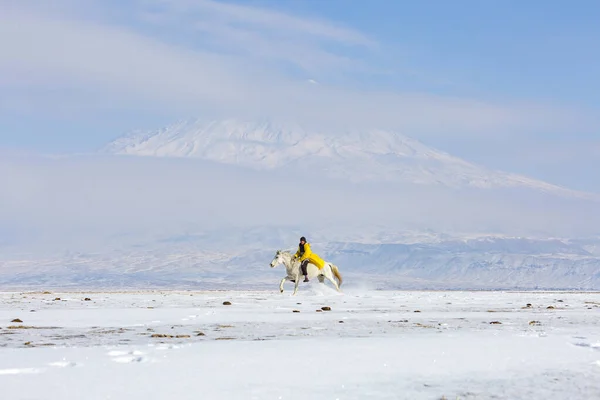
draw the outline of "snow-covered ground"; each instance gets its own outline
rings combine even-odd
[[[302,285],[297,296],[290,296],[291,284],[283,295],[275,291],[226,291],[52,292],[0,292],[0,386],[3,398],[24,399],[347,399],[600,399],[600,293],[548,292],[396,292],[349,289],[340,294],[315,282]]]

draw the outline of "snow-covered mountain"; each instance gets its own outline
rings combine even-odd
[[[295,124],[276,123],[272,121],[250,122],[235,120],[206,121],[201,120],[187,120],[152,132],[135,132],[112,142],[101,151],[105,153],[125,155],[167,157],[189,157],[260,169],[302,168],[334,178],[341,178],[355,182],[368,181],[406,182],[420,184],[432,184],[450,187],[503,188],[530,188],[541,191],[570,196],[586,197],[586,195],[544,182],[513,174],[490,170],[432,148],[400,133],[380,130],[359,131],[355,130],[335,131],[324,129],[308,129]]]

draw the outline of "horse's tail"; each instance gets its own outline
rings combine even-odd
[[[336,265],[330,263],[331,268],[333,273],[335,277],[338,281],[338,286],[341,286],[343,280],[341,275]]]

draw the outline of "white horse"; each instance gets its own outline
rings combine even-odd
[[[300,267],[300,261],[294,261],[291,252],[287,251],[278,250],[274,258],[269,265],[273,268],[280,264],[284,264],[287,274],[280,282],[280,292],[283,293],[283,286],[285,281],[289,280],[295,283],[293,295],[297,293],[299,283],[301,274]],[[317,277],[320,283],[323,283],[325,278],[329,280],[339,292],[342,281],[342,277],[338,269],[333,263],[325,262],[324,268],[320,269],[311,263],[308,264],[307,269],[307,273],[309,278]],[[335,281],[336,278],[338,282]]]

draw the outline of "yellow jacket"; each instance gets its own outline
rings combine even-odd
[[[318,269],[322,269],[324,266],[325,262],[316,254],[311,251],[310,244],[305,242],[304,249],[305,250],[303,255],[300,254],[300,246],[297,252],[295,253],[295,257],[300,257],[300,261],[302,261],[308,259],[310,263],[314,264]]]

